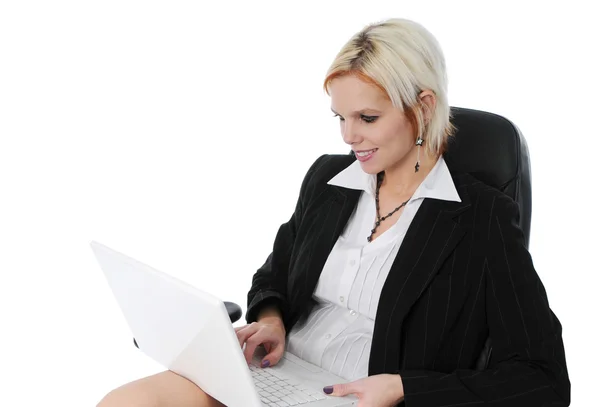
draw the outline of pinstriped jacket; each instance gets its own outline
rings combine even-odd
[[[550,308],[545,289],[535,269],[518,224],[518,207],[508,196],[466,174],[452,174],[461,202],[425,199],[411,224],[381,292],[374,328],[369,364],[369,375],[392,373],[402,376],[406,407],[459,406],[568,406],[570,402],[570,387],[560,322]],[[281,309],[287,331],[302,318],[306,318],[313,304],[312,296],[325,261],[359,201],[360,191],[326,184],[330,179],[352,163],[355,157],[347,155],[325,155],[317,159],[305,176],[294,213],[279,229],[270,255],[254,275],[248,297],[247,322],[253,322],[264,306],[275,304]],[[494,348],[488,368],[482,371],[476,370],[475,365],[488,336]]]

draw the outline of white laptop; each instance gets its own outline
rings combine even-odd
[[[356,405],[358,401],[354,395],[342,398],[324,395],[323,386],[341,383],[345,380],[304,361],[287,352],[277,365],[264,369],[260,368],[261,354],[257,352],[252,364],[248,366],[223,301],[190,285],[96,242],[91,242],[92,249],[141,351],[166,368],[192,381],[207,393],[229,407],[290,406],[331,407]]]

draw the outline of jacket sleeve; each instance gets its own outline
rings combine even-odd
[[[512,200],[496,197],[490,221],[484,269],[486,285],[486,311],[493,350],[488,369],[480,371],[470,370],[460,370],[447,374],[429,371],[399,371],[404,387],[406,407],[463,406],[526,407],[547,406],[570,406],[570,383],[567,370],[561,324],[549,307],[546,291],[535,270],[521,230],[518,225],[518,207]]]
[[[314,162],[304,177],[295,209],[290,219],[285,223],[281,225],[276,235],[272,251],[267,258],[264,264],[257,270],[252,279],[252,284],[247,297],[247,306],[246,319],[248,323],[255,322],[261,309],[267,306],[276,305],[282,313],[285,322],[289,313],[289,306],[287,298],[287,284],[290,258],[295,242],[297,231],[302,219],[304,208],[310,194],[312,176],[321,165],[326,155],[322,155]]]

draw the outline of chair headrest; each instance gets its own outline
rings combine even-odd
[[[452,117],[451,121],[457,129],[455,135],[449,142],[448,150],[444,156],[451,172],[465,172],[470,174],[483,182],[500,190],[517,202],[520,208],[520,223],[528,243],[531,217],[531,174],[529,153],[526,141],[517,126],[507,119],[501,116],[487,112],[464,108],[452,107],[451,111]]]

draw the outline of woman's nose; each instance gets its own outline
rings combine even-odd
[[[342,135],[344,142],[350,145],[351,145],[357,142],[359,138],[359,135],[357,134],[356,127],[348,120],[347,120],[342,123],[341,128]]]

